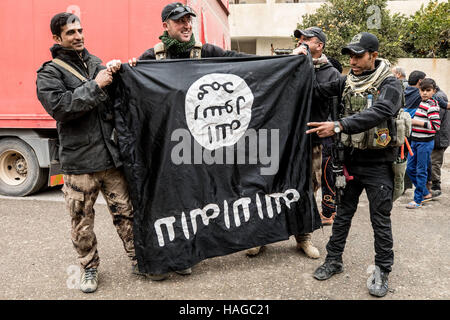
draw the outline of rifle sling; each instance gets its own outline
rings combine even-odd
[[[83,82],[87,82],[88,80],[72,67],[65,62],[57,58],[56,58],[51,61],[65,69],[71,73]]]

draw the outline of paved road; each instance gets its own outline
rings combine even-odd
[[[368,293],[365,285],[373,260],[373,234],[369,218],[367,199],[363,196],[353,222],[344,256],[345,271],[324,282],[316,281],[311,275],[324,259],[311,260],[295,250],[295,239],[272,244],[260,255],[254,258],[248,258],[241,252],[200,262],[193,269],[193,274],[187,278],[173,273],[165,282],[153,282],[131,274],[130,266],[105,205],[101,203],[96,205],[96,230],[101,261],[99,291],[88,296],[73,288],[77,275],[76,256],[70,240],[70,221],[64,207],[60,190],[53,191],[24,199],[0,198],[0,260],[2,265],[0,275],[0,299],[152,299],[161,300],[184,299],[239,299],[251,300],[268,299],[350,299],[374,299]],[[407,210],[404,205],[412,199],[411,190],[394,203],[392,214],[394,240],[395,264],[390,277],[390,293],[383,299],[450,299],[450,251],[447,246],[450,241],[450,155],[448,152],[443,171],[443,195],[423,208],[415,210]],[[313,233],[313,241],[324,257],[326,244],[331,232],[330,226]]]
[[[61,186],[51,188],[45,191],[25,197],[21,198],[12,197],[0,195],[0,200],[5,199],[5,200],[28,201],[39,201],[60,202],[64,202],[63,194],[61,190]],[[106,204],[106,202],[104,198],[100,192],[97,202],[99,204]]]

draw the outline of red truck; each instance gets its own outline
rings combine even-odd
[[[85,44],[88,50],[106,62],[113,59],[120,59],[125,62],[132,57],[137,57],[159,41],[158,37],[162,32],[161,11],[164,6],[174,1],[158,0],[2,0],[0,14],[0,39],[4,46],[0,53],[0,60],[3,64],[0,80],[0,194],[12,196],[25,196],[47,187],[63,183],[59,170],[59,164],[56,160],[58,139],[56,129],[56,123],[45,111],[36,97],[36,71],[46,61],[51,59],[49,48],[53,45],[49,24],[54,14],[61,12],[71,12],[77,14],[81,19],[85,35]],[[189,5],[198,14],[194,21],[194,33],[199,41],[211,43],[230,50],[230,40],[228,20],[229,6],[228,0],[185,0],[180,2]]]

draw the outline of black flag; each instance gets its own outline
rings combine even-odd
[[[288,239],[292,235],[310,232],[320,227],[320,220],[311,186],[311,144],[309,136],[305,134],[310,114],[313,78],[311,58],[304,56],[286,56],[281,57],[219,58],[184,60],[144,61],[132,69],[124,63],[118,78],[115,103],[115,115],[118,141],[135,213],[134,224],[135,245],[139,268],[143,272],[158,274],[185,269],[207,258],[224,255],[249,248]]]

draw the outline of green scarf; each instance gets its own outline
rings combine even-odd
[[[368,88],[373,87],[378,88],[381,83],[389,76],[394,76],[391,71],[391,65],[389,61],[384,59],[376,59],[379,63],[378,66],[374,72],[368,75],[361,76],[357,76],[350,72],[347,77],[347,80],[345,85],[344,94],[350,90],[359,93],[365,92]]]
[[[167,31],[164,31],[163,36],[162,34],[159,38],[163,43],[164,44],[167,51],[171,51],[173,53],[177,55],[179,55],[191,49],[195,44],[195,38],[193,33],[189,42],[181,42],[176,39],[174,39],[169,36]]]

